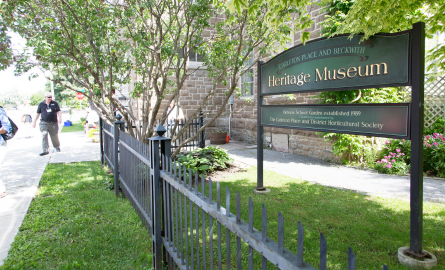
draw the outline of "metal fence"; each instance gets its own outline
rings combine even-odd
[[[236,203],[230,202],[230,191],[227,186],[222,197],[220,183],[216,183],[216,194],[213,193],[213,181],[200,176],[178,163],[171,160],[171,139],[163,136],[166,131],[161,125],[156,128],[158,136],[150,138],[149,146],[124,133],[123,122],[115,121],[113,133],[104,128],[104,141],[113,139],[114,153],[118,153],[110,163],[114,165],[115,194],[119,197],[119,188],[130,201],[143,223],[149,231],[153,242],[153,268],[158,269],[192,269],[222,269],[224,264],[226,269],[316,269],[304,261],[303,256],[304,230],[302,224],[298,221],[297,254],[284,248],[284,222],[280,212],[278,218],[278,242],[269,238],[267,210],[264,205],[255,215],[261,214],[262,223],[261,230],[253,227],[254,208],[250,197],[248,205],[248,221],[242,221],[241,216],[240,194],[236,192]],[[327,269],[327,243],[324,235],[320,234],[320,255],[319,269]],[[356,259],[352,249],[348,247],[348,270],[355,269]],[[247,254],[247,261],[242,259],[243,254]],[[225,208],[221,206],[221,201],[225,202]],[[233,204],[235,213],[230,212]],[[383,269],[388,269],[384,264]]]
[[[192,119],[191,123],[186,127],[187,129],[179,138],[172,143],[172,148],[176,148],[183,142],[188,139],[193,137],[197,134],[199,129],[204,125],[204,119],[202,111],[197,119]],[[203,131],[198,137],[183,146],[182,149],[186,151],[190,151],[196,149],[197,147],[204,148],[205,146],[205,131]],[[174,129],[175,124],[172,120],[168,120],[162,125],[166,128],[166,132],[165,136],[171,137]],[[188,119],[179,119],[175,134],[182,130],[186,125]],[[155,126],[159,125],[162,120],[159,119],[155,121]],[[136,126],[133,122],[132,126],[133,130]],[[141,123],[138,121],[139,127],[142,127]],[[127,124],[125,127],[127,131],[128,129]]]

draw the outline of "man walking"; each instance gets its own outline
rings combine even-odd
[[[40,130],[42,134],[42,144],[43,152],[39,155],[42,156],[49,154],[48,132],[49,133],[53,147],[55,148],[57,152],[60,152],[60,144],[58,136],[58,124],[62,124],[62,114],[58,103],[52,100],[53,96],[50,92],[46,92],[44,95],[45,100],[38,105],[37,112],[34,118],[32,127],[35,128],[36,126],[36,122],[41,114],[41,120],[39,126]]]

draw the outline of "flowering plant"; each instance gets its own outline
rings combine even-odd
[[[409,167],[406,162],[405,159],[406,154],[402,152],[402,150],[398,148],[396,148],[394,152],[390,152],[389,154],[385,156],[381,159],[376,162],[375,169],[376,169],[382,172],[390,174],[395,174],[404,175],[409,172]]]
[[[445,136],[438,133],[433,134],[424,136],[423,149],[424,147],[424,171],[431,175],[436,175],[440,177],[445,177]]]

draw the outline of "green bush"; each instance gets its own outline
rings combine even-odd
[[[441,118],[438,118],[433,124],[430,128],[425,128],[424,130],[424,134],[427,135],[432,135],[435,133],[439,133],[443,134],[445,131],[445,119]]]
[[[176,160],[180,163],[188,168],[190,168],[194,171],[196,171],[200,174],[204,174],[206,175],[216,170],[222,170],[228,167],[233,160],[229,156],[226,150],[212,146],[209,146],[204,148],[199,148],[192,151],[186,152],[179,154]]]
[[[445,177],[445,139],[444,135],[437,133],[432,134],[434,135],[428,135],[424,136],[424,144],[423,142],[424,150],[424,172],[430,175],[435,175],[439,177]]]
[[[392,174],[405,174],[409,172],[411,153],[411,141],[395,139],[387,141],[385,146],[381,152],[380,159],[374,164],[374,168],[382,172]],[[423,143],[423,171],[428,175],[434,175],[440,177],[445,177],[445,138],[443,134],[435,133],[432,135],[425,135]]]

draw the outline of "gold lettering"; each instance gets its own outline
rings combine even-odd
[[[365,74],[362,75],[361,72],[361,66],[358,67],[358,75],[361,77],[368,76],[368,65],[366,65],[366,70]]]
[[[377,68],[377,73],[376,75],[380,75],[380,66],[383,65],[384,65],[384,73],[382,74],[386,74],[388,73],[387,68],[387,64],[383,62],[379,64],[372,64],[370,65],[371,73],[370,71],[370,76],[371,76],[375,75],[373,73],[374,71],[373,67],[376,66]]]
[[[310,74],[305,74],[304,77],[304,82],[306,83],[310,81]],[[308,81],[305,80],[308,79]]]
[[[341,68],[339,69],[338,70],[338,77],[336,78],[340,79],[344,79],[346,75],[345,72],[345,68]],[[341,71],[342,70],[344,71]],[[343,77],[340,77],[341,76]]]
[[[272,81],[269,75],[269,87],[271,87],[271,81],[272,83],[272,87],[275,86],[274,83],[274,76],[272,76]]]
[[[293,75],[292,74],[290,84],[296,84],[297,82],[296,77],[297,76]]]
[[[275,81],[275,86],[278,86],[280,81],[280,78],[276,78]]]
[[[285,77],[282,77],[281,80],[281,85],[283,85],[283,79],[285,79]]]
[[[316,70],[316,75],[315,73],[316,78],[315,82],[317,82],[319,78],[321,82],[323,80],[323,76],[324,76],[324,80],[327,80],[327,67],[325,67],[322,74],[320,76],[320,73],[317,67]]]
[[[302,73],[298,75],[298,80],[297,84],[298,86],[302,86],[304,84],[303,80],[304,76],[303,75],[303,71]]]
[[[350,78],[356,77],[355,76],[357,72],[357,68],[355,67],[350,67],[351,68],[348,68],[347,72],[347,76]],[[351,75],[350,75],[350,72],[355,74]]]
[[[290,84],[289,77],[289,75],[287,75],[287,84]]]
[[[329,69],[328,74],[328,79],[331,80],[336,80],[336,70],[333,70],[333,76],[331,79],[331,72]]]

